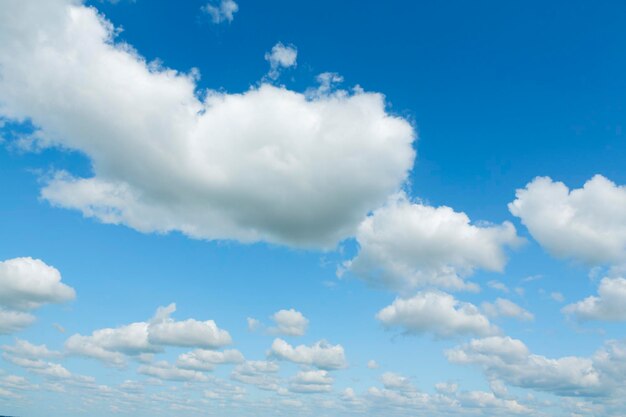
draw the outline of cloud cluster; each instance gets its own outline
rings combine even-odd
[[[555,256],[563,258],[572,258],[592,265],[619,264],[626,261],[626,187],[617,185],[601,175],[596,175],[585,183],[582,188],[570,190],[563,182],[555,182],[547,177],[538,177],[521,189],[516,191],[516,199],[508,205],[512,214],[520,218],[531,234],[542,246]]]
[[[481,339],[475,339],[470,342],[447,351],[446,355],[449,361],[458,364],[473,364],[482,367],[488,377],[504,381],[515,386],[543,391],[565,396],[588,396],[593,397],[607,394],[619,387],[622,376],[616,377],[619,370],[625,367],[618,362],[625,357],[622,344],[612,343],[601,349],[591,358],[577,357],[565,357],[554,359],[531,353],[525,344],[519,340],[508,337],[493,336]]]
[[[272,344],[269,355],[281,360],[286,360],[297,364],[314,366],[323,370],[328,370],[344,368],[347,364],[345,356],[344,349],[341,345],[332,345],[324,341],[319,341],[311,346],[301,345],[295,347],[283,340],[278,338]]]
[[[506,263],[505,247],[516,246],[521,242],[512,223],[506,222],[500,225],[473,225],[466,214],[455,211],[448,207],[433,207],[413,202],[402,192],[389,199],[385,206],[376,210],[362,222],[357,231],[356,238],[360,248],[357,256],[344,264],[345,268],[373,284],[403,291],[418,287],[439,287],[457,290],[463,289],[476,290],[476,285],[466,283],[463,279],[479,268],[491,271],[502,271]]]
[[[578,302],[566,306],[561,310],[566,314],[575,316],[580,321],[598,320],[609,321],[626,321],[626,279],[619,277],[614,278],[606,277],[601,280],[598,291],[598,296],[590,296]]]
[[[244,242],[264,241],[301,247],[331,248],[339,241],[352,235],[361,220],[401,186],[414,161],[414,128],[405,120],[387,113],[383,95],[361,91],[353,93],[339,92],[311,98],[297,92],[265,84],[240,94],[196,91],[197,72],[187,75],[148,63],[127,45],[115,42],[115,28],[94,10],[71,0],[6,1],[0,13],[0,116],[10,120],[30,120],[38,129],[31,137],[36,146],[58,146],[83,152],[92,162],[94,177],[77,178],[63,171],[52,175],[40,195],[55,206],[73,209],[106,223],[123,224],[143,232],[179,231],[190,237],[202,239],[232,239]],[[276,62],[291,62],[283,53]]]
[[[212,0],[202,7],[202,11],[206,13],[210,16],[213,23],[218,24],[224,22],[232,22],[234,19],[234,15],[239,9],[238,4],[233,0]]]
[[[475,305],[456,300],[452,295],[438,291],[419,292],[411,298],[398,298],[390,305],[378,312],[376,318],[388,327],[401,327],[408,333],[422,333],[429,332],[439,337],[452,337],[460,335],[490,335],[495,333],[499,330],[489,322],[488,318],[483,315]]]
[[[61,275],[59,271],[40,260],[26,257],[0,261],[0,334],[12,333],[21,330],[34,322],[36,318],[28,312],[45,304],[66,302],[75,299],[75,293],[74,289],[61,282]]]
[[[170,316],[176,309],[175,303],[165,307],[160,307],[150,321],[133,323],[115,328],[98,329],[88,336],[77,334],[70,337],[65,344],[66,351],[71,354],[94,358],[115,366],[124,366],[128,355],[136,356],[142,354],[160,352],[164,346],[189,347],[195,347],[205,349],[216,349],[230,344],[233,340],[228,332],[217,327],[216,323],[212,320],[202,321],[191,319],[180,321],[174,321]],[[196,364],[209,361],[208,356],[199,351],[190,354],[182,359],[188,364],[194,360]],[[218,355],[211,357],[217,360]]]

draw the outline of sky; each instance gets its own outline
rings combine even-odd
[[[2,0],[0,12],[0,414],[14,416],[306,416],[317,417],[382,416],[622,416],[626,414],[626,131],[626,8],[622,2],[369,1],[129,0]]]

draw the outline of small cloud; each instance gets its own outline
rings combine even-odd
[[[555,301],[560,302],[560,303],[564,301],[564,297],[562,293],[558,292],[552,292],[550,295],[551,298]]]
[[[275,80],[279,77],[281,70],[285,68],[295,67],[297,59],[297,48],[292,45],[285,45],[279,41],[277,44],[272,47],[271,51],[265,54],[265,58],[270,64],[270,69],[267,75],[270,79]]]
[[[258,330],[259,329],[261,325],[260,321],[254,318],[248,317],[247,319],[247,323],[248,329],[250,332],[254,332]]]
[[[374,360],[369,360],[367,363],[367,367],[370,369],[377,369],[379,368],[379,364]]]
[[[233,0],[212,0],[200,9],[210,16],[213,23],[218,24],[228,21],[230,24],[234,19],[234,15],[239,9],[238,4]]]
[[[511,291],[509,289],[504,283],[494,280],[487,282],[487,286],[493,289],[508,293]]]

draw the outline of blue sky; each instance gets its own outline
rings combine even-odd
[[[624,141],[626,75],[626,8],[619,2],[427,2],[149,1],[9,0],[0,6],[0,267],[0,414],[27,416],[189,415],[208,416],[460,416],[624,416],[626,289],[626,145]]]

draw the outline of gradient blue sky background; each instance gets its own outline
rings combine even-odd
[[[0,336],[0,345],[9,346],[21,339],[63,353],[53,359],[74,374],[95,377],[95,382],[78,382],[44,376],[5,358],[1,362],[0,414],[27,416],[108,416],[115,406],[123,414],[138,416],[167,415],[307,415],[318,416],[369,415],[512,415],[514,409],[530,415],[565,416],[624,415],[626,408],[615,378],[600,387],[601,394],[556,395],[539,383],[523,382],[477,365],[451,364],[444,352],[481,335],[461,334],[441,338],[432,332],[384,325],[375,315],[397,298],[415,295],[369,285],[349,270],[339,279],[336,268],[359,253],[359,244],[350,237],[331,250],[293,248],[286,245],[191,239],[178,232],[146,234],[123,225],[104,224],[77,211],[54,206],[39,196],[50,171],[65,170],[80,178],[93,176],[90,154],[57,147],[28,151],[15,146],[17,139],[33,129],[17,123],[0,107],[3,122],[0,152],[0,261],[31,256],[61,271],[63,282],[76,290],[76,299],[67,303],[45,305],[34,312],[38,321],[26,328]],[[344,77],[341,88],[359,87],[385,95],[388,113],[410,120],[419,138],[413,144],[418,156],[403,185],[410,198],[435,207],[444,205],[467,214],[474,224],[512,222],[526,244],[506,251],[509,260],[502,274],[478,268],[470,279],[481,286],[481,292],[453,292],[455,298],[481,308],[482,303],[505,297],[534,315],[534,321],[489,317],[505,336],[521,340],[533,354],[555,359],[570,356],[589,359],[610,340],[623,340],[626,311],[620,319],[580,321],[560,309],[597,293],[600,280],[622,264],[622,260],[592,264],[574,256],[552,257],[506,206],[536,176],[548,176],[576,190],[598,173],[617,184],[626,184],[626,96],[626,7],[619,1],[492,2],[326,1],[305,2],[237,0],[239,8],[231,22],[213,23],[202,1],[122,0],[115,2],[87,1],[122,31],[115,42],[126,42],[148,61],[159,59],[163,66],[185,72],[197,67],[201,74],[196,87],[240,94],[266,81],[300,93],[316,85],[315,76],[328,70]],[[213,320],[232,335],[233,345],[248,360],[267,361],[271,344],[278,336],[293,345],[311,345],[322,339],[345,348],[346,367],[332,371],[332,388],[308,395],[288,389],[296,372],[314,372],[318,369],[279,360],[282,391],[267,391],[231,378],[234,365],[220,365],[212,374],[219,382],[160,381],[136,371],[141,364],[132,357],[126,367],[116,368],[95,359],[64,351],[68,337],[151,319],[157,307],[176,303],[175,319]],[[294,308],[310,320],[305,336],[278,335],[270,330],[274,312]],[[277,80],[268,80],[266,54],[278,42],[297,47],[297,66],[284,69]],[[226,394],[217,399],[204,395],[222,384],[244,388],[243,397]],[[169,347],[153,359],[172,361],[191,348]],[[458,389],[447,395],[450,405],[436,395],[437,383],[458,384]],[[104,386],[135,397],[119,404],[106,395]],[[26,378],[29,387],[17,388],[6,382],[9,375]],[[385,382],[391,375],[408,377],[411,387]],[[431,395],[431,406],[417,406],[417,392]],[[120,384],[135,380],[141,389],[128,394]],[[508,294],[487,285],[494,279],[509,287]],[[251,332],[246,318],[260,319],[261,328]],[[503,381],[508,392],[494,392],[493,380]],[[626,248],[624,235],[616,232],[617,245]],[[351,403],[345,390],[352,389],[356,399]],[[20,7],[10,0],[0,8]],[[562,302],[552,298],[555,291],[563,295]],[[178,411],[181,400],[191,409]],[[379,365],[372,370],[367,365],[371,359]],[[616,231],[626,227],[616,219]],[[0,87],[0,103],[7,101]]]

